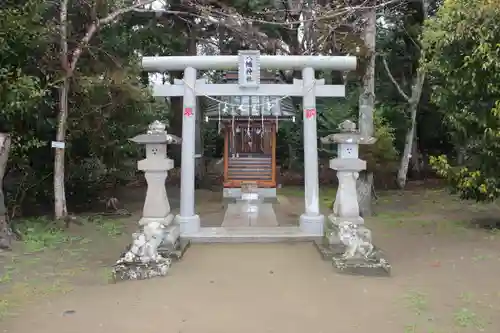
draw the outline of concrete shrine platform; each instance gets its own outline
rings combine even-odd
[[[254,212],[246,212],[248,205],[243,202],[238,203],[228,203],[222,224],[222,227],[277,227],[279,226],[274,209],[272,204],[268,203],[261,203],[253,205],[257,210]]]
[[[257,211],[253,213],[246,212],[246,206],[244,202],[238,203],[231,203],[227,205],[222,223],[220,227],[204,227],[197,233],[183,236],[194,243],[260,243],[302,241],[314,241],[320,239],[319,235],[303,233],[298,226],[280,226],[274,208],[280,204],[260,203],[256,205]],[[200,217],[203,226],[203,214]]]
[[[280,226],[276,227],[202,227],[198,233],[187,235],[184,237],[194,243],[270,243],[281,242],[314,241],[322,239],[316,235],[303,233],[298,227],[293,227]]]
[[[299,218],[304,208],[303,198],[278,195],[274,203],[268,203],[266,199],[259,206],[259,216],[258,220],[248,221],[234,203],[224,202],[222,191],[197,190],[196,211],[200,217],[201,228],[199,232],[185,237],[193,243],[262,243],[316,241],[318,236],[304,233],[299,228]],[[134,191],[122,191],[127,197],[122,199],[128,202],[132,201],[138,204],[127,204],[127,208],[138,211],[142,209],[145,192],[141,187]],[[166,186],[173,215],[179,212],[180,197],[179,188],[172,186]]]

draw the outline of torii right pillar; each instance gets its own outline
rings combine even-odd
[[[300,228],[302,232],[314,235],[322,236],[324,231],[324,216],[320,213],[319,204],[319,191],[318,160],[316,110],[316,97],[314,91],[315,85],[324,83],[315,81],[315,70],[312,68],[304,68],[302,71],[302,82],[304,91],[303,100],[303,105],[304,109],[303,116],[304,154],[304,161],[305,213],[300,216]]]
[[[381,252],[372,243],[371,231],[365,227],[364,220],[360,215],[356,184],[360,172],[366,169],[366,161],[359,159],[358,154],[360,144],[373,144],[377,140],[372,137],[363,137],[356,128],[356,123],[347,120],[340,124],[341,133],[334,134],[322,139],[322,143],[336,143],[338,147],[338,157],[330,160],[330,168],[336,170],[339,184],[333,208],[333,212],[329,217],[329,222],[326,247],[330,249],[333,264],[340,272],[365,275],[390,275],[390,265]]]

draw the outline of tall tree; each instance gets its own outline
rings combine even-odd
[[[362,135],[366,138],[374,136],[373,117],[375,106],[375,82],[376,42],[376,1],[370,1],[369,8],[364,10],[361,14],[363,25],[361,35],[361,40],[363,41],[364,57],[364,71],[362,81],[361,92],[359,98],[359,128]],[[366,171],[361,172],[357,184],[357,189],[360,207],[360,213],[364,216],[369,216],[371,214],[373,179],[373,172]]]
[[[427,18],[428,8],[428,0],[419,0],[419,2],[415,1],[409,4],[407,10],[411,12],[405,15],[411,17],[411,23],[405,22],[406,27],[404,28],[406,36],[404,43],[411,44],[407,46],[407,50],[416,50],[417,54],[414,61],[418,66],[412,66],[412,76],[410,87],[411,91],[410,94],[406,94],[404,84],[400,84],[392,74],[389,64],[384,56],[381,58],[387,75],[396,88],[401,97],[407,102],[407,114],[410,119],[410,123],[406,132],[403,152],[400,159],[400,165],[398,170],[397,179],[398,186],[402,189],[406,186],[408,169],[412,158],[418,162],[418,158],[417,137],[416,133],[418,108],[421,97],[426,75],[425,69],[418,67],[419,60],[422,56],[422,51],[419,40],[423,24]]]
[[[430,162],[448,181],[453,191],[458,192],[462,199],[492,200],[500,196],[500,176],[498,168],[500,153],[500,31],[497,26],[500,19],[500,2],[493,0],[446,0],[435,16],[427,22],[423,36],[423,43],[425,55],[423,64],[428,72],[428,77],[432,84],[432,99],[444,113],[447,129],[458,147],[463,147],[465,158],[462,165],[458,165],[444,156],[435,157]]]
[[[60,63],[62,70],[62,75],[59,93],[58,119],[57,124],[56,140],[61,144],[65,145],[67,129],[68,109],[68,98],[70,90],[71,79],[75,73],[79,59],[87,46],[98,30],[108,25],[116,23],[123,15],[154,2],[154,0],[140,0],[131,5],[122,7],[114,8],[111,5],[103,10],[107,11],[111,8],[111,12],[101,18],[97,14],[104,9],[101,2],[96,2],[91,9],[91,20],[83,35],[71,51],[69,47],[70,37],[68,33],[69,29],[68,13],[70,9],[69,6],[69,0],[60,0],[59,17],[60,59]],[[61,147],[56,147],[54,162],[54,214],[56,219],[63,219],[68,215],[66,202],[65,179],[65,146]]]
[[[3,180],[5,173],[6,168],[10,150],[11,143],[11,139],[9,133],[0,133],[0,250],[7,250],[11,249],[11,237],[9,231],[9,227],[7,217],[7,211],[3,191]]]
[[[37,53],[38,48],[43,48],[49,27],[41,25],[40,10],[41,2],[35,0],[22,2],[5,0],[0,7],[0,30],[2,34],[2,43],[0,43],[1,64],[0,75],[0,248],[10,248],[10,234],[8,230],[8,214],[6,204],[7,199],[5,194],[4,177],[7,171],[8,160],[13,154],[17,162],[29,163],[29,159],[20,157],[24,153],[31,152],[31,148],[39,148],[41,141],[34,135],[33,123],[26,119],[33,119],[33,109],[45,94],[45,90],[40,87],[40,80],[36,75],[39,71],[34,69],[40,61],[36,56],[44,56]],[[15,122],[21,123],[25,129],[21,133],[16,132]]]

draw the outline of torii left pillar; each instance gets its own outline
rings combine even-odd
[[[176,221],[180,226],[181,234],[190,234],[198,232],[200,228],[200,218],[195,211],[195,155],[196,121],[197,106],[195,89],[197,81],[197,72],[195,68],[187,67],[184,71],[183,86],[184,84],[182,130],[181,169],[180,209],[179,213],[176,217]]]

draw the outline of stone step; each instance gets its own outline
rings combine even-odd
[[[228,164],[228,165],[232,166],[233,165],[265,165],[263,166],[269,165],[269,167],[272,163],[272,161],[269,157],[269,159],[263,159],[245,158],[242,158],[238,159],[229,159]]]
[[[257,181],[255,180],[266,181],[271,181],[273,176],[269,173],[255,173],[235,172],[228,172],[227,179],[230,180],[252,180]]]
[[[199,232],[181,236],[183,238],[189,240],[193,243],[266,243],[289,242],[306,242],[321,241],[321,235],[303,233],[298,227],[217,227],[215,228],[201,228]]]
[[[270,167],[261,167],[247,168],[233,167],[229,167],[227,172],[240,173],[256,174],[261,173],[272,173],[272,168]]]

